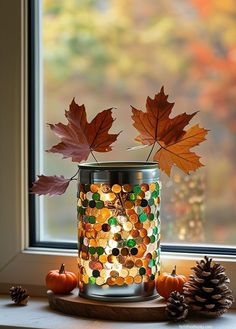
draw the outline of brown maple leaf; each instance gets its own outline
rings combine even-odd
[[[132,118],[134,121],[133,126],[139,131],[140,135],[139,135],[134,139],[146,145],[151,145],[161,140],[167,144],[178,139],[182,135],[184,131],[183,129],[196,114],[197,112],[189,115],[185,113],[179,115],[173,118],[169,118],[169,116],[175,103],[170,103],[167,101],[168,95],[165,95],[164,91],[164,87],[162,87],[159,93],[155,95],[154,100],[147,96],[146,106],[147,112],[143,112],[132,107],[133,114]]]
[[[87,159],[90,153],[94,151],[99,152],[108,152],[112,150],[111,144],[116,141],[119,134],[109,134],[108,132],[111,127],[114,120],[112,117],[112,109],[108,109],[98,113],[94,119],[89,124],[87,121],[87,117],[85,107],[84,105],[79,106],[73,99],[71,103],[68,111],[65,111],[65,115],[68,121],[67,125],[62,123],[54,124],[49,124],[51,129],[61,140],[61,142],[51,148],[48,152],[57,153],[61,153],[65,159],[71,157],[73,162],[80,162]]]
[[[187,173],[192,170],[195,170],[203,165],[199,162],[199,158],[195,153],[190,152],[190,148],[197,145],[204,140],[208,130],[195,126],[187,131],[183,130],[189,123],[191,119],[195,116],[197,112],[190,114],[183,113],[172,118],[169,117],[175,103],[169,103],[167,99],[169,97],[164,92],[164,87],[162,87],[159,93],[152,99],[148,96],[146,104],[146,112],[141,111],[132,107],[134,126],[140,133],[135,139],[145,145],[153,145],[147,159],[147,162],[156,144],[157,144],[161,147],[155,154],[153,159],[159,162],[159,167],[169,175],[173,165],[177,166],[182,170]]]
[[[72,179],[67,179],[62,176],[55,176],[57,175],[52,176],[38,175],[38,179],[34,182],[32,188],[31,187],[31,192],[35,194],[44,195],[48,194],[51,195],[59,195],[63,194],[66,190],[71,180]]]

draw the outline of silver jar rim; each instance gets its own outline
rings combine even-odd
[[[80,183],[88,184],[99,183],[122,184],[133,184],[148,183],[153,182],[159,180],[159,170],[157,162],[150,162],[128,161],[108,161],[106,162],[95,163],[95,162],[79,164],[79,179]]]

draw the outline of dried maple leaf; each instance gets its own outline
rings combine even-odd
[[[33,187],[31,188],[31,192],[35,194],[44,195],[48,194],[51,195],[59,195],[63,194],[66,190],[71,180],[72,179],[67,179],[62,176],[55,176],[57,175],[52,176],[38,175],[38,179],[33,183]]]
[[[158,161],[160,169],[164,171],[169,175],[173,165],[177,166],[186,173],[192,170],[195,170],[203,165],[199,162],[199,158],[195,153],[190,152],[190,148],[197,145],[204,140],[207,132],[205,129],[195,126],[186,132],[184,129],[189,123],[191,119],[195,116],[197,112],[190,114],[183,113],[172,118],[169,117],[173,108],[174,104],[167,101],[168,95],[165,95],[163,86],[159,93],[152,99],[148,96],[146,104],[146,112],[136,109],[132,107],[134,126],[140,133],[135,139],[145,145],[153,145],[147,159],[147,162],[156,144],[160,145],[160,149],[154,154],[154,160]]]
[[[112,117],[112,109],[105,110],[97,114],[95,118],[89,124],[87,121],[86,111],[84,105],[79,106],[73,99],[68,112],[66,110],[65,115],[68,121],[67,125],[61,123],[49,125],[51,129],[61,140],[61,142],[51,148],[48,152],[61,153],[64,158],[71,157],[73,162],[80,162],[87,159],[90,153],[94,151],[99,152],[108,152],[112,150],[111,144],[116,141],[119,134],[109,134],[108,132],[111,127],[114,120]]]
[[[198,145],[200,143],[205,140],[205,137],[208,131],[207,129],[201,128],[197,125],[195,125],[187,130],[178,141],[175,142],[168,145],[164,145],[166,144],[162,142],[158,143],[161,147],[154,156],[154,160],[158,161],[160,169],[164,170],[169,176],[172,166],[174,165],[178,166],[180,169],[186,173],[190,173],[188,172],[193,171],[204,165],[199,161],[200,157],[195,153],[190,151],[191,148]]]
[[[162,87],[159,93],[152,99],[149,97],[147,98],[146,105],[147,112],[143,112],[132,107],[133,114],[132,118],[134,121],[134,127],[139,131],[140,135],[136,137],[135,141],[136,140],[142,143],[142,144],[151,145],[161,140],[167,144],[178,139],[182,135],[184,131],[183,129],[197,112],[189,115],[189,114],[184,113],[173,118],[169,118],[174,104],[167,101],[168,95],[164,95],[164,87]]]

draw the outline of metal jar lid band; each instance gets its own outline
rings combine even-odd
[[[84,184],[100,183],[104,183],[115,184],[115,183],[122,184],[136,184],[153,182],[159,180],[159,173],[158,164],[155,162],[103,162],[99,163],[85,163],[79,165],[79,181]]]

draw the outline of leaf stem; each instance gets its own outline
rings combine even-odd
[[[92,156],[98,165],[100,165],[95,156],[94,155],[93,151],[91,149],[90,152]]]
[[[78,169],[74,175],[70,178],[70,181],[74,179],[74,177],[76,177],[79,172],[79,167]]]
[[[156,143],[156,142],[155,140],[154,144],[153,144],[148,156],[146,160],[147,163],[149,159],[153,150]]]

